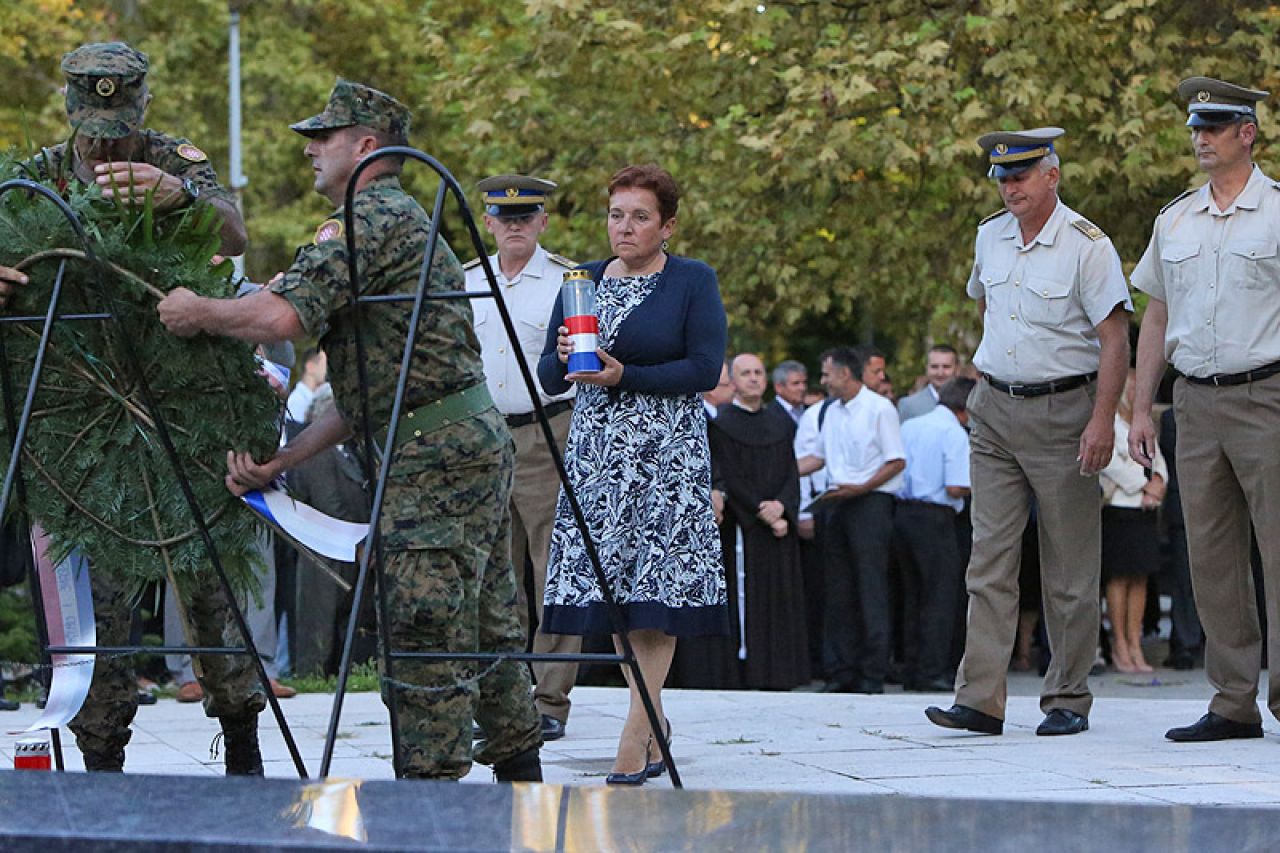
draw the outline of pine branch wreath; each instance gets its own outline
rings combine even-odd
[[[232,583],[240,591],[251,590],[258,556],[255,517],[223,486],[226,450],[238,447],[266,457],[276,446],[279,402],[257,370],[251,345],[219,337],[177,338],[159,323],[154,305],[178,285],[207,296],[232,297],[231,263],[209,266],[219,244],[219,217],[211,205],[197,205],[166,216],[155,215],[150,199],[139,209],[104,200],[97,186],[62,183],[61,193],[95,243],[104,282],[115,294],[119,325],[104,321],[58,322],[54,326],[23,451],[22,468],[29,514],[49,532],[56,558],[78,547],[91,561],[94,572],[107,572],[134,594],[147,582],[172,575],[184,592],[194,585],[181,580],[214,571],[173,469],[156,433],[155,415],[163,417]],[[66,264],[59,314],[100,312],[105,308],[78,239],[57,206],[33,193],[11,191],[0,199],[0,264],[21,268],[31,280],[10,303],[10,315],[44,315],[59,265]],[[0,333],[14,390],[15,421],[28,383],[40,335],[40,324],[4,323]],[[148,411],[124,348],[135,351],[159,412]],[[0,157],[0,180],[31,177],[13,156]],[[8,465],[12,441],[6,418],[0,416],[0,462]]]

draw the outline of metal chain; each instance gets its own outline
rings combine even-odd
[[[409,692],[429,694],[456,691],[459,687],[474,688],[484,679],[496,671],[499,666],[509,661],[504,657],[499,657],[472,677],[443,686],[433,687],[380,677],[380,684]],[[79,660],[67,660],[46,664],[4,660],[0,660],[0,669],[15,670],[22,670],[28,675],[33,675],[56,669],[92,665],[98,658],[109,660],[154,653],[142,650],[129,652],[121,652],[108,655],[87,656],[81,655]]]

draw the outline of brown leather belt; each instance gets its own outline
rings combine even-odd
[[[1097,378],[1097,371],[1086,374],[1074,376],[1042,383],[1007,383],[997,379],[986,373],[981,374],[992,388],[1006,394],[1015,399],[1031,398],[1068,391],[1086,385]]]

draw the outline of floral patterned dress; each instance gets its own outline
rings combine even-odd
[[[675,635],[719,634],[727,630],[726,589],[718,534],[710,502],[711,477],[705,411],[698,394],[667,395],[642,393],[582,384],[578,389],[565,455],[567,469],[612,591],[632,629],[653,628]],[[613,625],[563,489],[558,499],[545,592],[544,633],[612,633]],[[596,295],[601,347],[608,351],[626,317],[656,288],[662,272],[644,276],[601,279]]]

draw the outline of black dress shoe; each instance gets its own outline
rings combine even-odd
[[[482,741],[486,739],[486,735],[482,727],[477,723],[473,722],[472,729],[472,733],[473,741],[476,742]]]
[[[1052,736],[1076,734],[1088,730],[1088,722],[1087,717],[1064,708],[1051,709],[1036,730],[1036,734],[1042,736]]]
[[[1263,738],[1263,731],[1260,723],[1242,723],[1225,718],[1210,711],[1192,725],[1172,728],[1166,732],[1165,738],[1177,742],[1203,742],[1233,739]]]
[[[942,677],[930,679],[917,679],[908,681],[904,688],[905,692],[933,693],[934,692],[949,693],[953,691],[955,686],[953,681]]]
[[[851,688],[851,692],[855,693],[876,695],[884,693],[884,681],[879,679],[859,678],[854,683]]]
[[[20,703],[16,701],[0,698],[0,711],[16,711],[20,709]]]
[[[566,732],[566,724],[555,718],[545,714],[541,715],[541,731],[544,742],[557,740],[563,738]]]
[[[1003,730],[1003,720],[962,705],[954,705],[950,708],[945,710],[935,706],[928,707],[925,712],[928,719],[935,724],[945,728],[966,730],[986,735],[1001,735]]]
[[[143,690],[139,690],[135,692],[138,706],[149,705],[155,705],[158,701],[157,697],[151,692]]]
[[[830,680],[825,682],[818,692],[823,693],[849,693],[854,692],[853,685],[844,681],[836,680]]]

